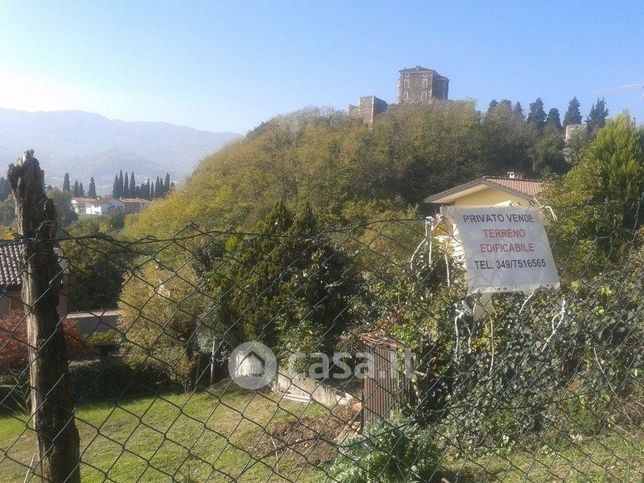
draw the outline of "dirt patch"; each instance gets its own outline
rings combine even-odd
[[[270,425],[254,447],[254,454],[260,454],[264,458],[281,457],[289,454],[301,460],[302,464],[315,465],[329,463],[336,457],[338,440],[356,432],[359,428],[358,412],[350,407],[338,407],[321,416],[305,416],[298,419],[287,419]]]

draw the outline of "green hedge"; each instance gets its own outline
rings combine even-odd
[[[121,400],[133,397],[147,396],[163,392],[182,391],[181,386],[171,381],[163,374],[150,370],[136,370],[119,361],[97,361],[84,364],[75,365],[70,368],[70,377],[72,390],[76,404],[105,401]],[[21,375],[0,374],[0,414],[28,412],[28,372]]]

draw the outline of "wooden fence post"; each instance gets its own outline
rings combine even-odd
[[[80,482],[79,437],[74,418],[74,405],[68,378],[68,365],[63,332],[57,311],[58,298],[62,274],[54,248],[54,238],[56,230],[56,213],[53,201],[46,196],[44,189],[44,175],[32,151],[25,152],[16,165],[10,164],[7,178],[15,195],[16,213],[20,233],[23,237],[25,266],[22,278],[22,297],[25,305],[29,348],[31,406],[31,420],[37,439],[38,466],[42,468],[41,478],[55,482]]]

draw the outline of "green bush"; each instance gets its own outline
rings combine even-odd
[[[331,468],[331,477],[336,481],[347,483],[364,483],[374,481],[394,482],[403,481],[411,481],[428,482],[438,478],[439,459],[437,449],[433,442],[433,435],[416,424],[412,418],[394,414],[391,418],[365,428],[364,434],[347,439],[340,449],[340,454]]]
[[[76,403],[80,403],[119,399],[151,395],[166,391],[172,391],[178,389],[178,385],[172,382],[164,375],[151,369],[143,370],[137,370],[121,362],[103,361],[74,366],[70,368],[70,374],[72,390]]]
[[[164,392],[172,392],[181,390],[181,386],[170,380],[163,374],[152,369],[140,370],[135,369],[120,361],[99,361],[74,365],[70,367],[69,371],[72,393],[76,404],[105,401],[122,400],[127,398],[149,396]],[[25,372],[18,374],[6,374],[0,375],[0,414],[7,413],[27,413],[29,409],[29,372]]]

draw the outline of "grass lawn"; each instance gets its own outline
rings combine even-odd
[[[325,470],[336,455],[334,447],[324,441],[332,441],[351,417],[350,410],[330,410],[317,404],[305,404],[282,400],[275,394],[246,392],[228,387],[192,394],[171,394],[111,404],[84,405],[77,410],[77,424],[81,438],[82,464],[82,481],[186,481],[320,481],[325,479]],[[643,449],[640,434],[614,434],[554,448],[544,447],[534,452],[520,451],[443,462],[441,474],[453,481],[640,481],[644,471]],[[34,435],[26,426],[25,416],[0,416],[0,482],[23,481],[34,452]]]
[[[598,438],[589,439],[575,444],[560,445],[555,448],[546,446],[534,452],[520,451],[504,454],[489,455],[470,460],[457,461],[444,465],[449,469],[450,481],[528,481],[543,482],[547,481],[602,482],[608,481],[621,482],[641,482],[644,475],[644,448],[640,435],[614,433]]]
[[[77,410],[77,424],[81,438],[82,480],[87,481],[203,481],[209,478],[213,481],[281,481],[285,480],[304,481],[323,479],[324,474],[318,469],[328,464],[329,453],[320,457],[314,444],[298,443],[289,451],[274,451],[294,434],[309,421],[339,420],[329,410],[317,404],[304,404],[283,400],[271,393],[245,393],[229,388],[191,394],[166,395],[112,404],[84,405]],[[27,427],[25,416],[1,416],[0,421],[0,482],[23,481],[34,452],[34,435]],[[277,429],[282,438],[265,433],[264,427]]]

